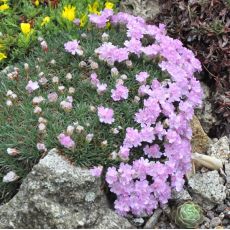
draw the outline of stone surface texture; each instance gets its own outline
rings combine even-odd
[[[155,18],[160,12],[159,0],[122,0],[120,6],[120,10],[124,12],[130,13],[136,16],[139,16],[145,19],[146,20],[151,20]]]
[[[225,136],[221,138],[216,142],[212,144],[211,143],[207,151],[207,153],[208,155],[213,156],[217,158],[222,160],[222,161],[226,163],[230,158],[230,150],[229,146],[230,142],[227,136]]]
[[[205,173],[201,174],[202,173],[198,173],[194,175],[189,179],[188,183],[191,189],[191,193],[193,197],[193,200],[196,201],[205,208],[208,209],[214,208],[215,204],[219,204],[223,203],[223,202],[226,197],[226,187],[224,186],[224,182],[220,176],[219,175],[218,171],[214,170],[215,171],[209,171]]]
[[[133,228],[127,219],[119,216],[109,208],[106,198],[100,187],[101,183],[100,179],[92,177],[88,169],[73,166],[53,149],[36,165],[23,182],[19,191],[12,200],[0,207],[0,229],[3,228]]]
[[[200,82],[204,93],[203,101],[202,105],[200,109],[196,109],[196,111],[195,113],[198,118],[199,119],[204,130],[207,134],[209,131],[211,127],[212,129],[213,124],[217,121],[215,115],[214,117],[212,113],[211,94],[210,89],[207,85],[202,82]]]
[[[193,134],[191,144],[192,142],[192,152],[202,153],[206,153],[206,152],[208,149],[208,147],[211,142],[210,138],[207,135],[204,131],[200,123],[199,119],[195,116],[194,116],[191,122],[192,132]]]

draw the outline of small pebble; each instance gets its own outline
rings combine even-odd
[[[220,206],[219,204],[215,210],[217,213],[220,213],[224,211],[227,207],[227,205],[225,204],[220,204]]]
[[[206,215],[207,215],[208,218],[212,219],[216,216],[214,216],[214,212],[212,211],[208,211]]]
[[[213,217],[215,218],[211,219],[210,226],[212,228],[214,228],[220,225],[221,225],[221,219],[218,217]]]

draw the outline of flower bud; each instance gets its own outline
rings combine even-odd
[[[73,134],[75,127],[70,125],[67,127],[67,134],[70,136]]]

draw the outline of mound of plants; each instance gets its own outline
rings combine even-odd
[[[19,60],[20,59],[25,57],[29,52],[31,47],[35,45],[38,37],[48,35],[56,36],[62,31],[69,31],[74,28],[81,30],[82,28],[87,26],[88,22],[88,13],[99,13],[103,8],[115,9],[117,1],[113,0],[109,1],[105,0],[86,0],[82,1],[66,0],[61,1],[57,0],[0,0],[0,69]]]
[[[27,174],[40,157],[45,155],[48,150],[55,147],[76,165],[91,168],[92,175],[96,177],[103,176],[107,185],[116,198],[114,204],[116,210],[119,214],[124,215],[131,213],[136,216],[144,216],[149,215],[160,205],[167,203],[171,196],[171,189],[182,190],[185,181],[183,176],[191,169],[191,146],[190,141],[192,134],[190,123],[195,108],[201,104],[202,92],[200,85],[194,76],[196,72],[201,71],[201,65],[192,52],[183,46],[180,41],[167,36],[164,25],[155,26],[147,24],[142,18],[123,13],[116,14],[110,9],[105,9],[99,14],[89,14],[90,24],[87,29],[81,31],[74,29],[66,33],[61,33],[56,37],[39,38],[40,47],[35,47],[27,58],[1,76],[0,93],[1,116],[0,121],[1,126],[0,135],[0,176],[1,196],[5,199],[13,193],[15,184]]]
[[[179,38],[183,43],[187,47],[193,51],[201,62],[203,70],[202,79],[213,91],[212,99],[213,105],[213,114],[217,114],[218,120],[214,127],[210,130],[209,135],[213,137],[219,137],[223,135],[228,135],[230,131],[230,90],[230,42],[229,38],[230,32],[230,4],[229,0],[217,0],[213,1],[199,0],[184,1],[184,0],[165,0],[161,2],[161,12],[157,18],[151,23],[164,23],[170,36],[174,38]]]

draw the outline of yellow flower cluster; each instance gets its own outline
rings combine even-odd
[[[51,17],[48,16],[44,17],[42,22],[41,25],[42,26],[43,26],[49,23],[50,22],[50,18]]]
[[[76,13],[76,7],[70,5],[66,5],[68,6],[65,6],[62,12],[62,17],[70,21],[73,21],[75,19]]]
[[[0,61],[1,61],[6,58],[8,57],[4,54],[5,53],[0,52]]]
[[[28,23],[21,23],[20,25],[22,33],[25,35],[28,35],[31,31],[31,25]]]
[[[10,8],[7,2],[9,1],[7,0],[0,0],[0,3],[4,3],[0,5],[0,11],[2,11],[6,10]]]

